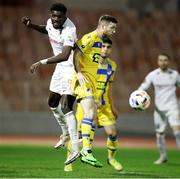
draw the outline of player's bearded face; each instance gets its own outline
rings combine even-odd
[[[54,28],[57,29],[62,28],[62,26],[64,23],[66,19],[66,17],[64,13],[60,11],[51,11],[51,20]]]
[[[104,27],[104,34],[108,36],[112,36],[114,33],[115,35],[116,29],[117,24],[115,23],[109,22],[111,23],[107,23]]]
[[[158,59],[158,63],[159,67],[163,70],[166,70],[168,68],[169,62],[168,58],[164,56],[159,56]]]

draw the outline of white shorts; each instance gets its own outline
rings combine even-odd
[[[50,84],[50,88],[49,86],[50,91],[57,93],[61,95],[66,94],[72,95],[74,94],[72,84],[72,82],[74,78],[75,73],[67,70],[68,71],[62,71],[57,73],[57,72],[53,74]]]
[[[175,110],[163,111],[164,112],[160,111],[156,111],[155,109],[154,114],[154,120],[155,128],[156,132],[163,133],[165,130],[168,123],[169,121],[169,125],[172,127],[173,126],[180,126],[180,117],[179,110],[177,109]]]

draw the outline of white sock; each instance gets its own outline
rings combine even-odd
[[[70,138],[72,142],[72,150],[74,151],[78,151],[78,137],[77,126],[77,122],[73,112],[72,110],[71,112],[67,113],[64,117],[67,123],[68,129],[70,136]]]
[[[64,135],[68,135],[68,129],[65,119],[64,120],[64,115],[61,109],[61,104],[59,104],[59,106],[55,108],[50,108],[52,111],[55,118],[60,126],[62,130],[62,134]]]
[[[165,135],[163,134],[156,133],[156,137],[157,145],[158,148],[160,153],[160,157],[168,158],[167,157],[166,148]]]
[[[176,140],[176,144],[177,144],[179,151],[180,149],[180,131],[175,131],[174,134]]]

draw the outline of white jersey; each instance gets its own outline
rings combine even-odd
[[[58,54],[62,53],[63,46],[69,46],[74,47],[74,45],[77,39],[76,30],[76,28],[72,21],[71,21],[68,17],[63,25],[63,29],[61,31],[60,29],[56,29],[53,27],[51,19],[48,19],[47,22],[46,29],[48,33],[49,38],[53,51],[54,55],[58,55]],[[60,71],[64,71],[66,70],[71,71],[69,70],[74,70],[73,61],[73,50],[70,55],[68,60],[63,62],[58,63],[56,66],[54,73],[59,73]]]
[[[73,51],[72,51],[67,61],[61,62],[57,64],[51,80],[49,89],[53,92],[58,93],[61,95],[66,94],[73,95],[72,82],[74,78],[75,71],[73,63]],[[62,29],[56,29],[53,27],[51,19],[48,19],[47,23],[46,28],[53,51],[54,55],[58,55],[58,54],[62,53],[63,47],[65,46],[69,46],[74,47],[74,45],[77,39],[76,32],[76,28],[74,24],[67,18],[64,24]]]
[[[164,72],[159,68],[151,72],[147,75],[144,81],[140,86],[139,89],[143,90],[147,90],[152,84],[154,86],[155,94],[155,105],[157,109],[157,110],[164,111],[171,110],[169,109],[175,110],[177,109],[178,111],[178,101],[176,95],[176,89],[178,85],[180,88],[180,76],[178,72],[174,70],[170,69]]]

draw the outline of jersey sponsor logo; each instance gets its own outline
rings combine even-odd
[[[60,42],[59,42],[51,38],[49,38],[50,42],[56,44],[60,45],[61,44],[62,45],[64,43]]]
[[[104,85],[101,89],[101,87],[97,87],[96,89],[102,91],[106,90],[105,89]]]
[[[106,82],[102,81],[100,81],[96,80],[97,86],[97,88],[95,89],[99,90],[103,90],[104,91],[106,86]]]

